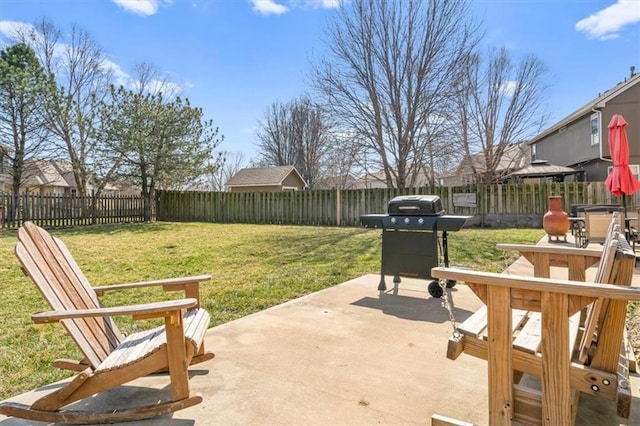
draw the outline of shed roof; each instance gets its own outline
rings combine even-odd
[[[292,173],[296,174],[305,187],[306,183],[303,178],[294,166],[290,165],[288,166],[281,166],[250,168],[244,168],[239,171],[226,182],[226,186],[230,187],[249,186],[267,186],[282,185],[283,181]]]

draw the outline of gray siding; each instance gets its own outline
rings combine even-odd
[[[602,112],[602,118],[604,130],[603,137],[603,152],[605,156],[609,156],[608,139],[608,124],[614,114],[621,114],[628,123],[627,129],[627,135],[630,147],[631,164],[640,164],[640,84],[637,84],[608,102]]]
[[[585,171],[585,180],[590,181],[602,181],[606,179],[611,161],[600,160],[600,144],[591,145],[591,118],[593,111],[586,111],[582,116],[555,131],[536,142],[536,159],[545,160],[554,165],[565,166]],[[608,134],[608,125],[614,114],[621,114],[628,123],[627,132],[630,148],[630,164],[640,164],[640,84],[634,84],[629,89],[606,101],[606,105],[601,109],[600,136],[603,157],[609,157]]]
[[[599,156],[599,145],[591,146],[591,113],[573,122],[542,139],[537,143],[536,152],[536,159],[545,160],[554,165],[572,167],[578,166]]]

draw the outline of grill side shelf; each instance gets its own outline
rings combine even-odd
[[[360,215],[360,222],[363,227],[370,228],[381,228],[383,224],[382,219],[388,216],[385,214],[369,214],[365,215]]]
[[[438,218],[437,225],[437,230],[442,231],[458,231],[464,226],[466,222],[472,216],[463,216],[447,215],[443,215]]]

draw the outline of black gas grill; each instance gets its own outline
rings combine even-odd
[[[363,226],[370,228],[382,228],[382,236],[381,280],[377,289],[382,292],[386,290],[385,275],[393,275],[394,293],[397,293],[400,276],[406,276],[433,280],[428,286],[429,293],[434,297],[441,297],[443,292],[439,282],[431,277],[431,269],[439,264],[438,247],[438,230],[442,235],[442,244],[440,248],[445,266],[448,266],[448,254],[447,231],[459,231],[469,217],[461,216],[445,215],[440,198],[434,195],[414,195],[393,198],[388,204],[387,214],[372,214],[360,216],[360,221]],[[455,282],[448,282],[447,286],[453,286]]]

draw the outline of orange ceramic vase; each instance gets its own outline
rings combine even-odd
[[[567,213],[562,210],[562,196],[548,196],[548,210],[543,217],[543,227],[549,238],[553,236],[566,238],[566,234],[569,229],[569,222]]]

